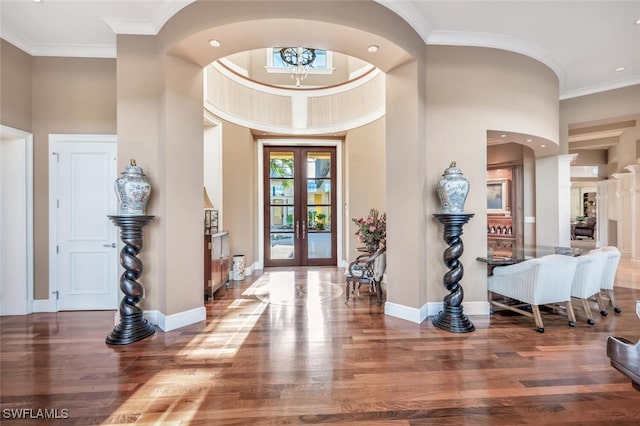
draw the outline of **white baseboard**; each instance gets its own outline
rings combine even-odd
[[[33,300],[32,307],[32,313],[43,312],[56,312],[57,308],[55,299],[39,299]]]
[[[428,317],[436,315],[443,309],[443,302],[428,302],[418,309],[397,304],[390,302],[385,302],[385,314],[394,317],[402,319],[419,324],[425,321]],[[490,304],[486,301],[480,301],[476,302],[465,302],[461,305],[463,306],[465,315],[484,315],[488,316],[490,313]]]
[[[487,301],[477,301],[473,302],[464,302],[462,303],[464,310],[464,314],[468,315],[477,316],[481,315],[490,316],[490,303]]]
[[[162,331],[167,332],[189,325],[206,320],[206,310],[204,306],[196,308],[190,310],[169,315],[166,315],[159,311],[155,310],[144,311],[144,318],[153,324],[158,326]]]
[[[419,308],[414,308],[390,302],[385,302],[384,309],[385,314],[390,316],[402,319],[419,324],[423,322],[428,316],[427,305],[423,305],[423,307]]]

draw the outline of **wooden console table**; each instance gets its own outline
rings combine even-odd
[[[230,274],[229,235],[228,231],[223,231],[210,235],[205,235],[205,257],[209,256],[205,261],[204,294],[205,300],[213,300],[214,293],[224,285],[228,285]]]

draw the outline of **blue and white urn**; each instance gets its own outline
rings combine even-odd
[[[459,213],[464,213],[464,204],[469,191],[469,181],[462,175],[462,171],[456,165],[455,160],[445,171],[442,178],[436,183],[436,191],[440,199],[441,205],[439,212],[444,214]]]
[[[150,182],[144,174],[142,168],[136,165],[136,161],[132,159],[129,166],[125,167],[124,172],[121,172],[122,176],[115,181],[115,190],[119,200],[120,205],[119,214],[125,216],[145,215],[147,201],[148,201],[151,189]]]

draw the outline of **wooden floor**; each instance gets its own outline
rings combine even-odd
[[[324,268],[288,270],[272,269],[218,291],[216,301],[207,304],[207,321],[167,333],[159,332],[146,340],[126,346],[109,347],[103,342],[113,326],[113,312],[66,312],[1,318],[1,425],[106,424],[298,425],[302,424],[415,425],[523,425],[640,424],[640,392],[633,390],[628,379],[610,366],[605,344],[608,335],[623,336],[635,341],[640,337],[640,321],[634,311],[634,299],[640,299],[640,265],[627,263],[616,292],[623,314],[598,319],[594,326],[588,325],[577,309],[578,322],[575,328],[568,328],[566,316],[545,312],[545,334],[537,333],[532,319],[504,312],[487,317],[471,317],[477,331],[466,334],[455,334],[440,330],[427,321],[420,325],[383,315],[374,295],[360,294],[345,306],[341,269]],[[34,417],[52,415],[59,419],[12,420],[18,414]]]

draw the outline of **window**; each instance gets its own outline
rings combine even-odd
[[[332,66],[332,52],[319,49],[315,50],[316,57],[309,70],[309,74],[330,74],[335,70]],[[270,73],[288,73],[289,71],[288,65],[282,60],[279,51],[282,47],[274,47],[272,48],[267,48],[267,61],[266,70]]]

